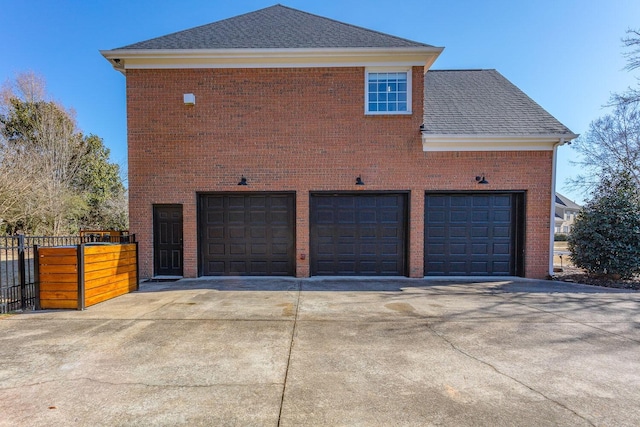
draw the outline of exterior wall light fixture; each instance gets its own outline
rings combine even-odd
[[[485,179],[485,174],[480,175],[482,176],[476,176],[475,179],[478,184],[480,184],[485,185],[490,183]]]
[[[361,176],[358,176],[356,179],[356,180],[355,184],[358,185],[365,185],[365,184],[362,179]]]
[[[243,175],[237,185],[239,185],[246,186],[247,184],[247,180]]]

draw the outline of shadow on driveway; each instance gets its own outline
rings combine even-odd
[[[205,289],[221,291],[278,291],[341,292],[400,292],[410,289],[428,289],[434,291],[488,293],[579,293],[598,294],[633,293],[637,291],[621,289],[608,288],[549,280],[536,280],[510,277],[454,278],[429,278],[419,279],[400,277],[389,278],[371,277],[323,277],[303,278],[281,277],[235,277],[202,277],[194,279],[182,279],[170,282],[158,282],[148,281],[141,284],[139,292],[157,292],[195,289]]]

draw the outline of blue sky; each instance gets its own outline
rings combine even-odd
[[[464,69],[495,68],[575,133],[584,134],[590,122],[607,112],[603,107],[612,93],[638,83],[633,74],[626,71],[621,39],[628,28],[640,28],[640,2],[636,0],[539,0],[527,2],[508,0],[436,0],[359,1],[339,0],[308,1],[290,0],[281,4],[333,19],[445,48],[433,69]],[[13,78],[18,72],[35,71],[46,79],[49,93],[63,105],[76,111],[79,126],[85,134],[93,133],[103,138],[115,162],[126,164],[125,77],[114,70],[98,51],[118,47],[271,6],[276,0],[182,0],[178,1],[142,0],[0,0],[0,38],[3,42],[0,83]],[[579,203],[584,196],[565,187],[565,180],[579,172],[569,161],[577,156],[575,151],[566,146],[559,149],[557,188]]]

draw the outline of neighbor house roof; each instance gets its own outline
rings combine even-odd
[[[556,204],[559,204],[569,209],[576,210],[580,210],[581,206],[572,201],[565,196],[561,195],[561,194],[556,192],[555,196],[556,198]]]
[[[481,135],[501,136],[567,135],[568,139],[576,137],[571,131],[524,93],[495,70],[491,69],[482,70],[430,70],[425,74],[424,121],[424,135]]]
[[[426,44],[413,41],[344,23],[287,7],[279,4],[267,8],[186,30],[126,46],[118,49],[272,49],[285,48],[289,49],[302,48],[358,48],[369,47],[373,48],[422,47],[433,47]]]

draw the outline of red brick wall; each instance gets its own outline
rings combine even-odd
[[[296,191],[297,228],[296,233],[297,277],[309,276],[309,191],[330,191],[410,190],[409,273],[411,277],[423,277],[424,192],[428,190],[479,190],[474,176],[484,172],[490,183],[481,190],[526,190],[526,243],[525,276],[539,278],[547,275],[548,265],[552,152],[463,152],[423,153],[419,128],[422,122],[423,68],[413,68],[413,114],[406,116],[364,116],[364,68],[251,69],[133,70],[127,70],[127,100],[129,159],[130,229],[140,240],[140,277],[149,277],[153,275],[152,204],[183,204],[184,224],[184,275],[189,278],[197,275],[196,191]],[[183,93],[195,93],[196,105],[188,106],[183,103]],[[249,186],[239,188],[237,184],[242,174],[248,179]],[[365,187],[353,185],[358,174],[365,180]]]

